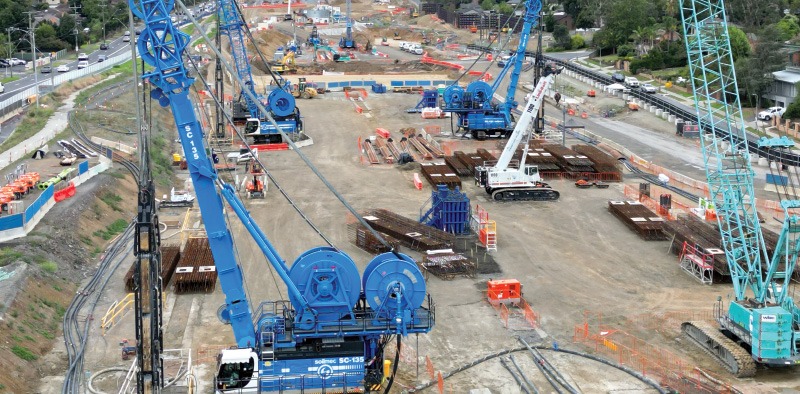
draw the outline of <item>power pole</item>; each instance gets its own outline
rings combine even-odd
[[[102,14],[103,34],[103,43],[107,42],[106,41],[106,8],[108,5],[106,1],[104,0],[99,5],[102,9]]]
[[[9,60],[12,56],[12,49],[11,32],[11,28],[7,28],[8,38],[8,56]],[[9,76],[13,77],[13,67],[10,66],[6,68],[11,71],[11,75]]]
[[[29,24],[29,34],[30,34],[33,59],[33,69],[35,81],[36,93],[35,98],[37,109],[39,106],[39,87],[38,83],[37,62],[37,58],[36,49],[34,24],[33,20],[33,16],[34,12],[30,11],[24,13],[28,14]]]
[[[79,41],[79,29],[78,31],[79,21],[78,10],[80,10],[82,6],[78,5],[74,5],[76,6],[70,6],[70,7],[74,13],[75,21],[75,26],[74,30],[75,38],[75,52],[77,53],[79,50],[78,39]]]

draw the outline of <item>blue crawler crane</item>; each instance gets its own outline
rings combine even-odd
[[[241,87],[242,91],[247,90],[260,101],[265,101],[270,114],[275,120],[281,130],[290,136],[303,130],[303,125],[299,109],[295,106],[295,99],[285,86],[280,89],[271,90],[266,98],[257,94],[246,49],[245,39],[248,34],[247,28],[235,0],[219,0],[217,11],[220,31],[229,39],[230,50],[237,74],[245,84]],[[234,120],[239,112],[247,113],[245,131],[246,135],[251,136],[256,144],[267,143],[279,143],[282,139],[281,135],[274,125],[265,121],[266,115],[259,110],[254,101],[249,95],[242,93],[240,97],[240,102],[246,111],[240,111],[240,107],[234,109]]]
[[[434,325],[435,313],[423,276],[412,259],[400,253],[389,252],[374,257],[360,276],[355,263],[346,253],[332,247],[315,247],[303,253],[289,266],[255,222],[230,184],[224,184],[217,176],[189,92],[194,79],[188,76],[182,57],[190,38],[171,23],[170,14],[174,5],[173,0],[128,0],[132,12],[145,23],[137,49],[149,67],[143,75],[153,87],[150,96],[162,106],[171,109],[189,169],[225,300],[221,313],[233,328],[236,346],[220,353],[214,385],[217,392],[363,392],[378,389],[384,381],[384,346],[409,334],[429,332]],[[234,250],[233,238],[226,222],[224,208],[234,213],[288,289],[289,300],[264,301],[254,311],[245,291],[243,273]]]
[[[444,105],[443,110],[457,115],[457,127],[467,132],[475,139],[482,140],[488,137],[508,137],[514,129],[514,123],[511,112],[518,104],[515,98],[516,90],[523,67],[525,53],[531,30],[537,26],[542,4],[541,0],[526,0],[525,7],[524,22],[516,52],[505,66],[493,85],[487,83],[483,81],[473,81],[465,88],[455,84],[448,86],[443,95]],[[498,104],[493,103],[494,93],[498,91],[500,84],[508,70],[512,70],[505,99],[502,103]]]

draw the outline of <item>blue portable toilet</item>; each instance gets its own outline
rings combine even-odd
[[[430,207],[425,213],[420,215],[420,222],[444,231],[456,234],[465,234],[469,233],[469,221],[471,210],[470,201],[466,194],[461,192],[457,186],[455,190],[451,190],[445,185],[440,184],[432,193],[431,197],[428,201],[431,203]]]

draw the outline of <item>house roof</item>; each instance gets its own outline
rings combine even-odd
[[[780,81],[794,84],[800,82],[800,73],[793,71],[785,70],[774,72],[772,74],[776,80]]]

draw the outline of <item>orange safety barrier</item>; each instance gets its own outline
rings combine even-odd
[[[567,114],[574,117],[575,113],[574,109],[570,108],[569,110],[568,108]]]
[[[363,110],[360,106],[356,106],[356,112],[360,114],[363,113]]]
[[[69,186],[54,193],[54,198],[56,202],[60,202],[68,198],[73,197],[76,193],[76,188],[73,182],[70,182]]]
[[[493,59],[493,55],[490,53],[489,52],[486,56],[486,60],[488,61],[492,61]]]
[[[414,185],[417,190],[422,190],[423,186],[420,177],[418,173],[414,173]]]
[[[581,118],[585,119],[588,118],[588,115],[585,111],[581,113]]]
[[[269,151],[280,151],[289,149],[288,143],[272,143],[268,144],[253,144],[249,146],[251,150],[257,150],[258,152]],[[240,147],[244,147],[241,144]]]
[[[387,129],[381,128],[376,128],[376,134],[384,138],[390,138],[390,133]]]
[[[438,379],[437,386],[439,394],[443,394],[444,392],[444,382],[442,374],[440,370],[438,374]]]

